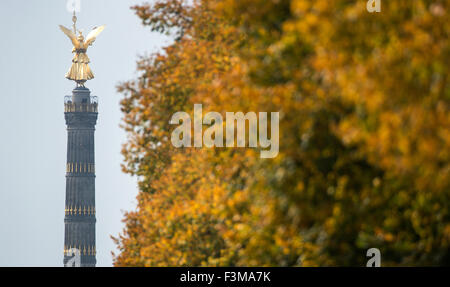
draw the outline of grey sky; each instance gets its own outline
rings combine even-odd
[[[74,84],[63,77],[71,65],[71,41],[59,30],[58,25],[71,26],[71,15],[66,9],[66,0],[1,0],[0,8],[0,192],[0,266],[62,266],[63,257],[66,138],[63,101],[65,96],[70,94]],[[85,85],[99,98],[99,117],[96,134],[96,158],[97,252],[97,266],[110,266],[112,261],[111,252],[115,247],[109,236],[119,234],[122,228],[123,211],[134,209],[137,191],[136,180],[121,172],[121,145],[126,139],[124,132],[119,127],[121,115],[119,104],[122,95],[117,93],[115,87],[118,83],[135,77],[136,60],[138,55],[155,51],[168,44],[169,40],[144,28],[129,7],[144,1],[132,0],[82,0],[81,12],[78,16],[78,27],[87,32],[96,26],[106,23],[107,27],[88,51],[92,69],[96,78]]]

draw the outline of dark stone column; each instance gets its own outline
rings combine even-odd
[[[77,249],[81,255],[81,267],[95,267],[96,261],[95,226],[96,221],[95,198],[95,166],[94,143],[94,135],[98,112],[98,106],[96,98],[90,96],[89,89],[82,87],[78,87],[72,91],[72,96],[66,97],[65,102],[65,117],[68,134],[66,177],[65,231],[64,252],[64,266],[73,256],[73,254],[69,254],[69,250]]]

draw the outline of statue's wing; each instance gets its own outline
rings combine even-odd
[[[85,41],[85,43],[86,47],[93,44],[93,43],[96,39],[97,36],[104,30],[105,26],[105,25],[98,27],[93,29],[88,35]]]
[[[60,29],[70,38],[75,48],[79,46],[79,41],[78,41],[76,36],[72,31],[61,25],[59,25]]]

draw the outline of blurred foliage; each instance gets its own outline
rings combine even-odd
[[[139,178],[138,210],[126,214],[124,232],[115,240],[121,253],[114,257],[115,266],[365,266],[365,250],[374,247],[381,249],[382,265],[450,265],[450,87],[447,70],[450,62],[448,0],[382,1],[382,12],[370,14],[366,10],[366,1],[330,0],[198,0],[188,5],[179,0],[159,1],[134,7],[137,14],[151,30],[173,35],[176,40],[161,53],[138,60],[139,79],[121,84],[119,89],[123,94],[124,127],[130,137],[123,150],[125,158],[124,171]],[[213,111],[280,111],[280,155],[272,160],[260,159],[258,149],[176,149],[171,146],[170,134],[174,127],[169,125],[170,116],[177,111],[191,111],[194,103],[202,103],[204,112]]]

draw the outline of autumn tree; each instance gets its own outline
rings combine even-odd
[[[175,41],[161,53],[138,61],[139,79],[121,85],[119,89],[123,94],[124,127],[130,136],[124,148],[124,171],[139,177],[138,209],[125,215],[126,228],[116,241],[121,252],[115,258],[115,266],[231,266],[285,266],[364,265],[366,249],[376,247],[382,251],[382,265],[450,265],[450,176],[450,86],[448,80],[449,47],[448,0],[383,1],[381,13],[367,13],[364,1],[330,0],[224,0],[184,2],[179,0],[169,0],[133,7],[146,26],[154,31],[172,34]],[[211,149],[174,149],[169,140],[174,127],[169,124],[170,116],[177,111],[191,111],[195,103],[202,103],[205,111],[280,111],[280,153],[275,159],[260,159],[258,150],[217,148]]]

